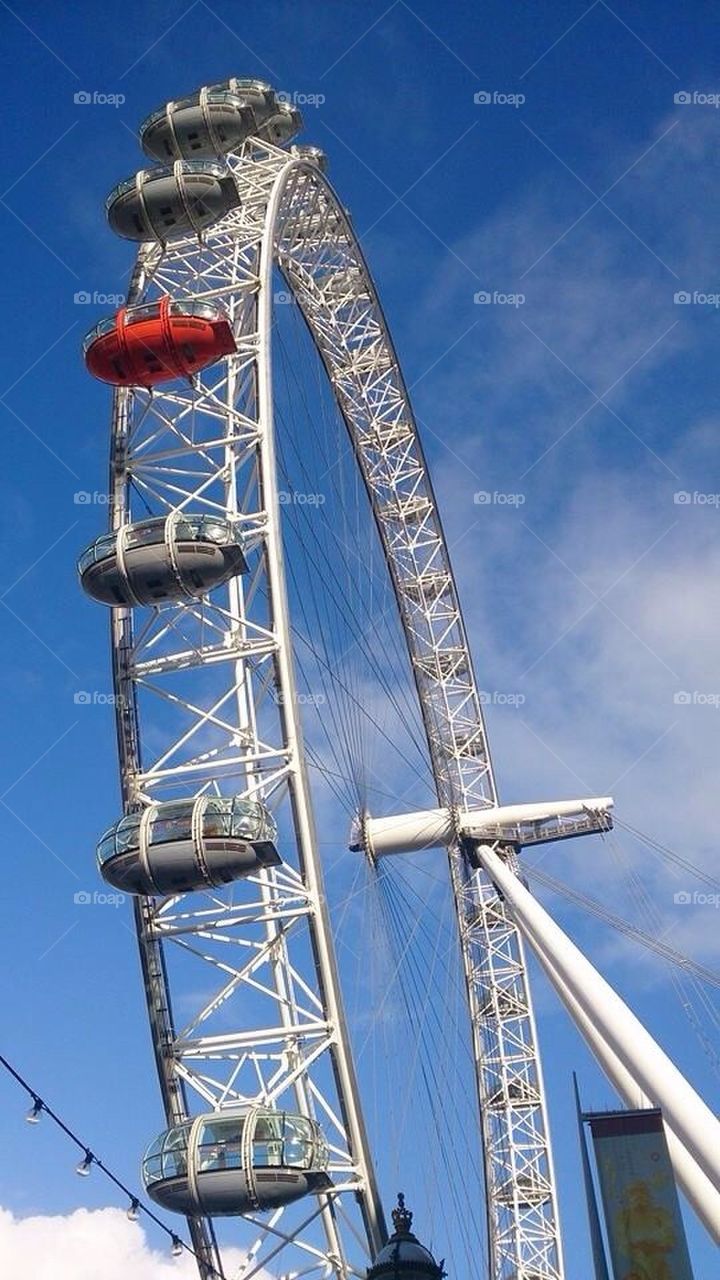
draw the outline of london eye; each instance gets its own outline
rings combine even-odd
[[[110,523],[83,552],[78,565],[82,589],[109,612],[122,802],[97,844],[100,873],[131,898],[163,1113],[141,1163],[145,1188],[156,1206],[186,1216],[202,1279],[289,1276],[440,1275],[440,1266],[415,1238],[401,1199],[389,1243],[375,1149],[397,1084],[421,1079],[417,1061],[383,1068],[391,1083],[369,1100],[337,951],[355,945],[360,1003],[382,1023],[372,976],[374,937],[358,906],[364,891],[407,853],[431,857],[444,876],[454,928],[442,954],[457,991],[477,1120],[446,1176],[478,1180],[484,1207],[479,1211],[491,1280],[562,1280],[565,1265],[547,1105],[526,961],[529,944],[621,1097],[662,1106],[677,1178],[706,1225],[719,1229],[718,1122],[637,1021],[528,892],[521,873],[522,848],[611,830],[612,798],[588,796],[503,806],[498,796],[475,672],[442,523],[406,386],[377,292],[348,214],[328,181],[324,153],[294,140],[303,126],[298,111],[262,81],[230,79],[161,106],[139,128],[147,164],[109,193],[106,212],[112,231],[138,245],[125,307],[93,328],[83,344],[88,371],[114,387],[110,439]],[[400,971],[411,950],[410,919],[424,904],[389,898],[384,907]],[[401,999],[421,1035],[420,992],[400,979]],[[450,1128],[459,1125],[451,1088],[441,1102]],[[339,856],[347,873],[334,889]],[[428,1094],[441,1085],[424,1073]]]

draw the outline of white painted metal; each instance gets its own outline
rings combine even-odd
[[[547,842],[607,830],[612,826],[610,812],[614,801],[609,797],[591,799],[525,804],[470,810],[437,809],[380,818],[363,817],[351,838],[351,849],[362,849],[373,858],[450,845],[456,840],[493,840],[520,846]]]
[[[316,1116],[329,1131],[335,1192],[321,1198],[318,1213],[306,1205],[261,1223],[238,1280],[251,1280],[274,1259],[297,1275],[309,1267],[342,1280],[362,1272],[340,1223],[357,1202],[369,1253],[378,1248],[384,1228],[347,1040],[322,888],[296,701],[284,580],[273,440],[271,354],[271,266],[276,260],[305,316],[336,396],[369,494],[407,638],[441,806],[471,810],[498,805],[479,696],[437,508],[399,366],[372,282],[346,215],[316,166],[253,139],[227,161],[238,185],[240,206],[203,236],[140,249],[129,300],[223,298],[231,313],[238,353],[193,381],[193,386],[116,393],[111,462],[112,527],[117,530],[141,515],[191,510],[221,513],[239,522],[251,572],[210,597],[161,609],[113,610],[112,632],[123,803],[130,810],[173,796],[232,790],[292,809],[296,848],[282,850],[287,864],[256,876],[245,894],[138,900],[135,913],[154,1047],[168,1123],[222,1103],[280,1103],[290,1092],[293,1108]],[[543,1086],[520,934],[489,878],[452,845],[450,859],[477,1068],[493,1280],[561,1280],[563,1273],[556,1198]],[[190,1224],[205,1278],[223,1266],[211,1223],[198,1219]],[[183,997],[183,1028],[172,1013],[171,988]],[[204,985],[188,983],[189,962],[201,967]]]
[[[561,993],[566,992],[602,1041],[633,1082],[655,1106],[661,1107],[669,1127],[701,1170],[715,1187],[720,1186],[720,1121],[713,1113],[620,997],[514,874],[492,846],[480,844],[475,852],[488,873],[504,895],[521,930],[554,982],[560,979]]]
[[[253,580],[247,589],[236,579],[224,599],[143,613],[135,635],[130,611],[114,610],[114,638],[124,797],[128,806],[217,787],[265,797],[274,804],[288,794],[294,817],[296,851],[282,850],[290,865],[255,878],[254,896],[231,915],[220,895],[138,903],[136,910],[154,1042],[170,1122],[189,1112],[188,1089],[213,1106],[231,1100],[281,1104],[290,1090],[300,1111],[317,1116],[329,1131],[335,1188],[359,1203],[369,1254],[358,1262],[346,1256],[332,1196],[321,1197],[322,1247],[314,1214],[306,1206],[286,1211],[281,1223],[261,1224],[261,1242],[242,1274],[247,1280],[278,1254],[277,1236],[283,1237],[283,1267],[311,1257],[326,1275],[359,1275],[385,1234],[345,1031],[312,822],[291,660],[273,450],[270,321],[273,222],[269,207],[274,183],[288,156],[267,148],[263,157],[245,164],[244,203],[233,227],[209,236],[205,246],[185,240],[164,252],[145,250],[135,300],[166,290],[176,298],[225,295],[236,325],[238,355],[185,391],[118,394],[114,428],[113,463],[115,527],[131,520],[133,489],[164,510],[222,510],[239,521],[255,545]],[[203,953],[209,975],[221,973],[222,984],[200,1006],[182,1031],[175,1028],[171,1010],[166,948],[172,944]],[[152,729],[149,695],[178,711],[178,726],[151,758],[143,744],[143,715],[135,715],[140,700]],[[193,1240],[205,1258],[205,1275],[222,1266],[210,1223],[194,1221]],[[180,691],[178,676],[203,668],[213,675],[212,695]],[[232,999],[234,1030],[208,1035],[202,1028]],[[261,1024],[245,1005],[259,994],[277,1013]],[[263,613],[246,602],[263,598]]]

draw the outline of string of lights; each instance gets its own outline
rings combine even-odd
[[[194,1248],[163,1222],[148,1205],[141,1200],[62,1119],[32,1087],[1,1053],[0,1064],[32,1100],[32,1105],[26,1116],[27,1123],[37,1124],[43,1115],[47,1115],[56,1125],[76,1146],[82,1153],[82,1158],[76,1167],[76,1173],[83,1177],[89,1176],[94,1166],[100,1170],[128,1199],[127,1219],[136,1222],[142,1212],[170,1238],[172,1257],[179,1257],[186,1251],[198,1261],[202,1261]],[[212,1267],[207,1273],[211,1280],[225,1280],[224,1274]]]

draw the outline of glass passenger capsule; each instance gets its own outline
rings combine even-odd
[[[118,530],[101,535],[79,556],[78,571],[82,587],[95,601],[115,607],[159,604],[199,598],[233,577],[247,570],[241,535],[236,525],[226,518],[212,515],[173,512],[167,515],[121,526]]]
[[[239,204],[239,196],[233,178],[224,165],[203,160],[178,160],[172,165],[143,170],[115,187],[105,202],[109,224],[118,235],[136,241],[156,240],[164,244],[171,239],[190,233],[199,234]]]
[[[143,1159],[143,1179],[149,1197],[166,1210],[188,1215],[230,1216],[277,1208],[329,1187],[327,1146],[317,1122],[300,1115],[260,1107],[229,1109],[203,1115],[164,1132],[151,1146]]]
[[[84,338],[83,351],[88,372],[101,380],[119,386],[152,386],[179,377],[190,377],[237,349],[227,313],[217,304],[201,301],[174,302],[166,296],[156,302],[122,309],[113,316],[101,321]]]
[[[229,883],[281,862],[276,847],[277,829],[269,810],[260,802],[240,797],[203,796],[195,798],[157,803],[123,817],[102,836],[97,848],[98,864],[104,880],[124,892],[151,896],[190,892]]]

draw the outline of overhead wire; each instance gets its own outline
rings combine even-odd
[[[148,1205],[127,1186],[94,1151],[61,1117],[30,1084],[27,1080],[9,1061],[6,1057],[0,1054],[0,1065],[32,1099],[32,1115],[37,1119],[46,1114],[65,1135],[83,1154],[82,1168],[89,1172],[94,1166],[126,1196],[129,1202],[129,1211],[136,1215],[142,1212],[170,1239],[174,1251],[181,1249],[193,1257],[205,1270],[208,1275],[225,1280],[224,1272],[207,1263],[185,1240],[163,1222]]]
[[[644,844],[651,851],[664,860],[689,872],[702,882],[715,889],[720,890],[720,880],[681,855],[616,815],[614,815],[614,823],[634,836]]]
[[[694,961],[690,957],[662,942],[659,938],[648,933],[611,912],[598,900],[575,888],[536,867],[527,866],[528,880],[537,882],[575,905],[589,912],[619,932],[678,967],[698,978],[720,988],[720,972],[709,968]]]

